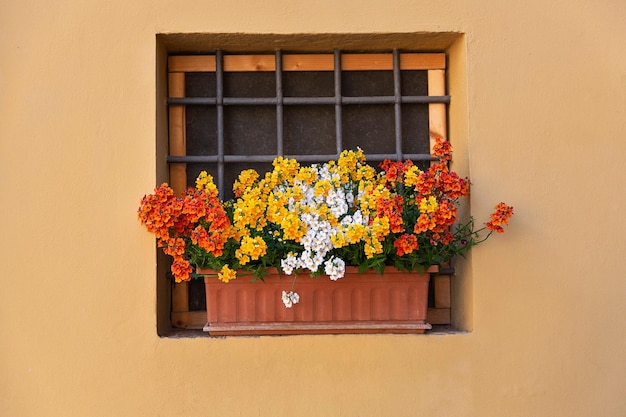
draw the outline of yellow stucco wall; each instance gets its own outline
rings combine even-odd
[[[0,254],[0,415],[5,416],[520,416],[626,416],[626,281],[624,224],[626,133],[626,3],[622,1],[526,2],[479,1],[269,0],[265,2],[163,1],[3,1],[0,13]],[[158,338],[156,330],[155,250],[152,236],[143,230],[134,215],[140,197],[156,184],[156,33],[384,33],[463,32],[448,52],[455,55],[450,90],[463,100],[451,104],[451,139],[465,156],[457,163],[474,181],[471,213],[483,219],[500,198],[515,206],[517,212],[507,232],[474,251],[456,287],[467,306],[459,320],[472,332],[452,335],[406,336],[310,336],[243,338]]]

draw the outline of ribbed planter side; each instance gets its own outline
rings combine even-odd
[[[370,271],[358,275],[357,268],[347,268],[345,277],[333,282],[326,276],[312,278],[305,274],[299,274],[294,290],[300,295],[300,302],[287,309],[282,302],[282,292],[291,290],[294,276],[280,275],[275,271],[265,276],[264,282],[251,283],[247,276],[241,276],[227,283],[220,282],[215,276],[205,277],[207,312],[207,324],[204,329],[212,335],[314,334],[367,333],[422,333],[431,327],[426,321],[428,290],[430,274],[438,269],[433,267],[423,274],[403,272],[387,267],[383,276]],[[198,270],[198,274],[208,274],[214,271]]]

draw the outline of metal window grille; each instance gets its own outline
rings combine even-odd
[[[173,96],[167,98],[170,109],[174,107],[193,108],[202,107],[214,109],[216,132],[214,140],[216,147],[209,153],[189,155],[187,151],[170,154],[167,158],[168,164],[216,164],[216,183],[221,193],[226,187],[225,165],[241,163],[269,163],[278,155],[293,158],[303,163],[323,161],[337,158],[345,145],[345,114],[349,107],[366,107],[370,105],[387,105],[393,108],[393,152],[381,153],[366,153],[367,161],[381,161],[385,159],[427,161],[432,159],[430,153],[405,153],[405,140],[403,133],[403,107],[412,104],[448,104],[451,98],[446,95],[425,95],[403,94],[402,81],[402,70],[420,68],[414,64],[403,65],[402,60],[423,56],[429,58],[433,56],[446,63],[443,54],[402,54],[396,49],[390,54],[345,54],[336,49],[332,55],[332,71],[334,83],[332,96],[290,96],[285,94],[283,83],[287,71],[306,71],[315,72],[323,63],[321,71],[329,71],[329,55],[318,55],[311,66],[293,64],[286,66],[284,62],[312,55],[285,54],[281,51],[275,51],[271,62],[268,55],[227,55],[218,50],[214,56],[170,57],[170,72],[178,72],[179,67],[183,67],[183,72],[214,72],[215,90],[203,97]],[[310,154],[285,152],[285,113],[298,106],[324,106],[334,109],[334,152]],[[251,145],[245,154],[225,153],[228,131],[225,125],[225,114],[232,108],[265,108],[269,106],[275,109],[275,152],[270,154],[257,154]],[[342,83],[342,75],[347,71],[376,70],[391,70],[393,81],[393,91],[385,95],[346,95]],[[264,95],[242,97],[226,95],[225,77],[228,73],[238,71],[269,72],[274,74],[275,91],[272,96]],[[356,58],[367,57],[372,64],[349,64]],[[246,58],[252,64],[247,67],[243,65],[237,66],[236,62],[246,62]]]

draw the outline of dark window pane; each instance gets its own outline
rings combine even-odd
[[[224,148],[225,154],[242,155],[272,155],[276,153],[276,139],[277,135],[276,124],[276,108],[273,106],[228,106],[224,108]]]
[[[408,96],[428,96],[428,78],[427,71],[406,70],[401,72],[401,94]]]
[[[264,98],[276,96],[276,81],[274,72],[226,72],[224,75],[224,97],[251,97]]]
[[[185,93],[186,97],[216,97],[216,82],[215,73],[202,72],[200,73],[193,72],[185,74]]]
[[[402,107],[402,132],[403,142],[402,153],[408,153],[426,154],[430,153],[429,124],[428,104],[404,104]]]
[[[320,154],[336,154],[335,126],[335,112],[333,106],[289,106],[284,108],[284,150],[285,154],[305,154],[309,155]]]
[[[351,105],[345,106],[342,110],[343,136],[343,148],[354,150],[359,146],[366,153],[395,153],[395,124],[394,109],[393,105]]]
[[[212,106],[186,106],[186,137],[187,155],[213,155],[217,154],[217,135],[216,108]]]
[[[342,95],[351,97],[358,96],[394,96],[393,71],[347,71],[342,73]]]
[[[334,73],[329,71],[311,72],[287,71],[282,73],[283,91],[284,97],[330,97],[334,96]]]
[[[188,289],[189,311],[206,311],[206,295],[205,291],[204,280],[200,278],[192,280],[188,283]]]

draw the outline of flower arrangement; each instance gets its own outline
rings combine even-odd
[[[220,200],[212,177],[203,171],[196,181],[196,187],[177,197],[167,184],[160,185],[154,193],[143,197],[138,211],[140,221],[156,236],[159,247],[173,258],[171,269],[176,282],[189,280],[194,267],[213,269],[220,280],[227,282],[246,271],[261,279],[265,270],[275,268],[287,275],[297,276],[298,271],[306,271],[313,276],[327,275],[333,281],[343,277],[346,265],[357,266],[361,272],[371,268],[381,273],[387,265],[403,270],[424,270],[430,266],[446,262],[456,255],[464,255],[471,247],[488,239],[495,232],[502,233],[514,209],[503,203],[497,204],[489,222],[477,230],[473,218],[463,224],[456,213],[458,200],[469,195],[469,181],[448,170],[452,150],[449,143],[438,138],[432,154],[438,160],[423,172],[409,160],[402,162],[385,161],[380,164],[381,172],[368,165],[362,151],[343,151],[337,160],[310,166],[301,166],[295,159],[275,158],[272,171],[262,177],[253,170],[242,170],[233,187],[235,198],[225,202]],[[292,290],[283,292],[283,302],[287,308],[299,302],[299,295]]]

